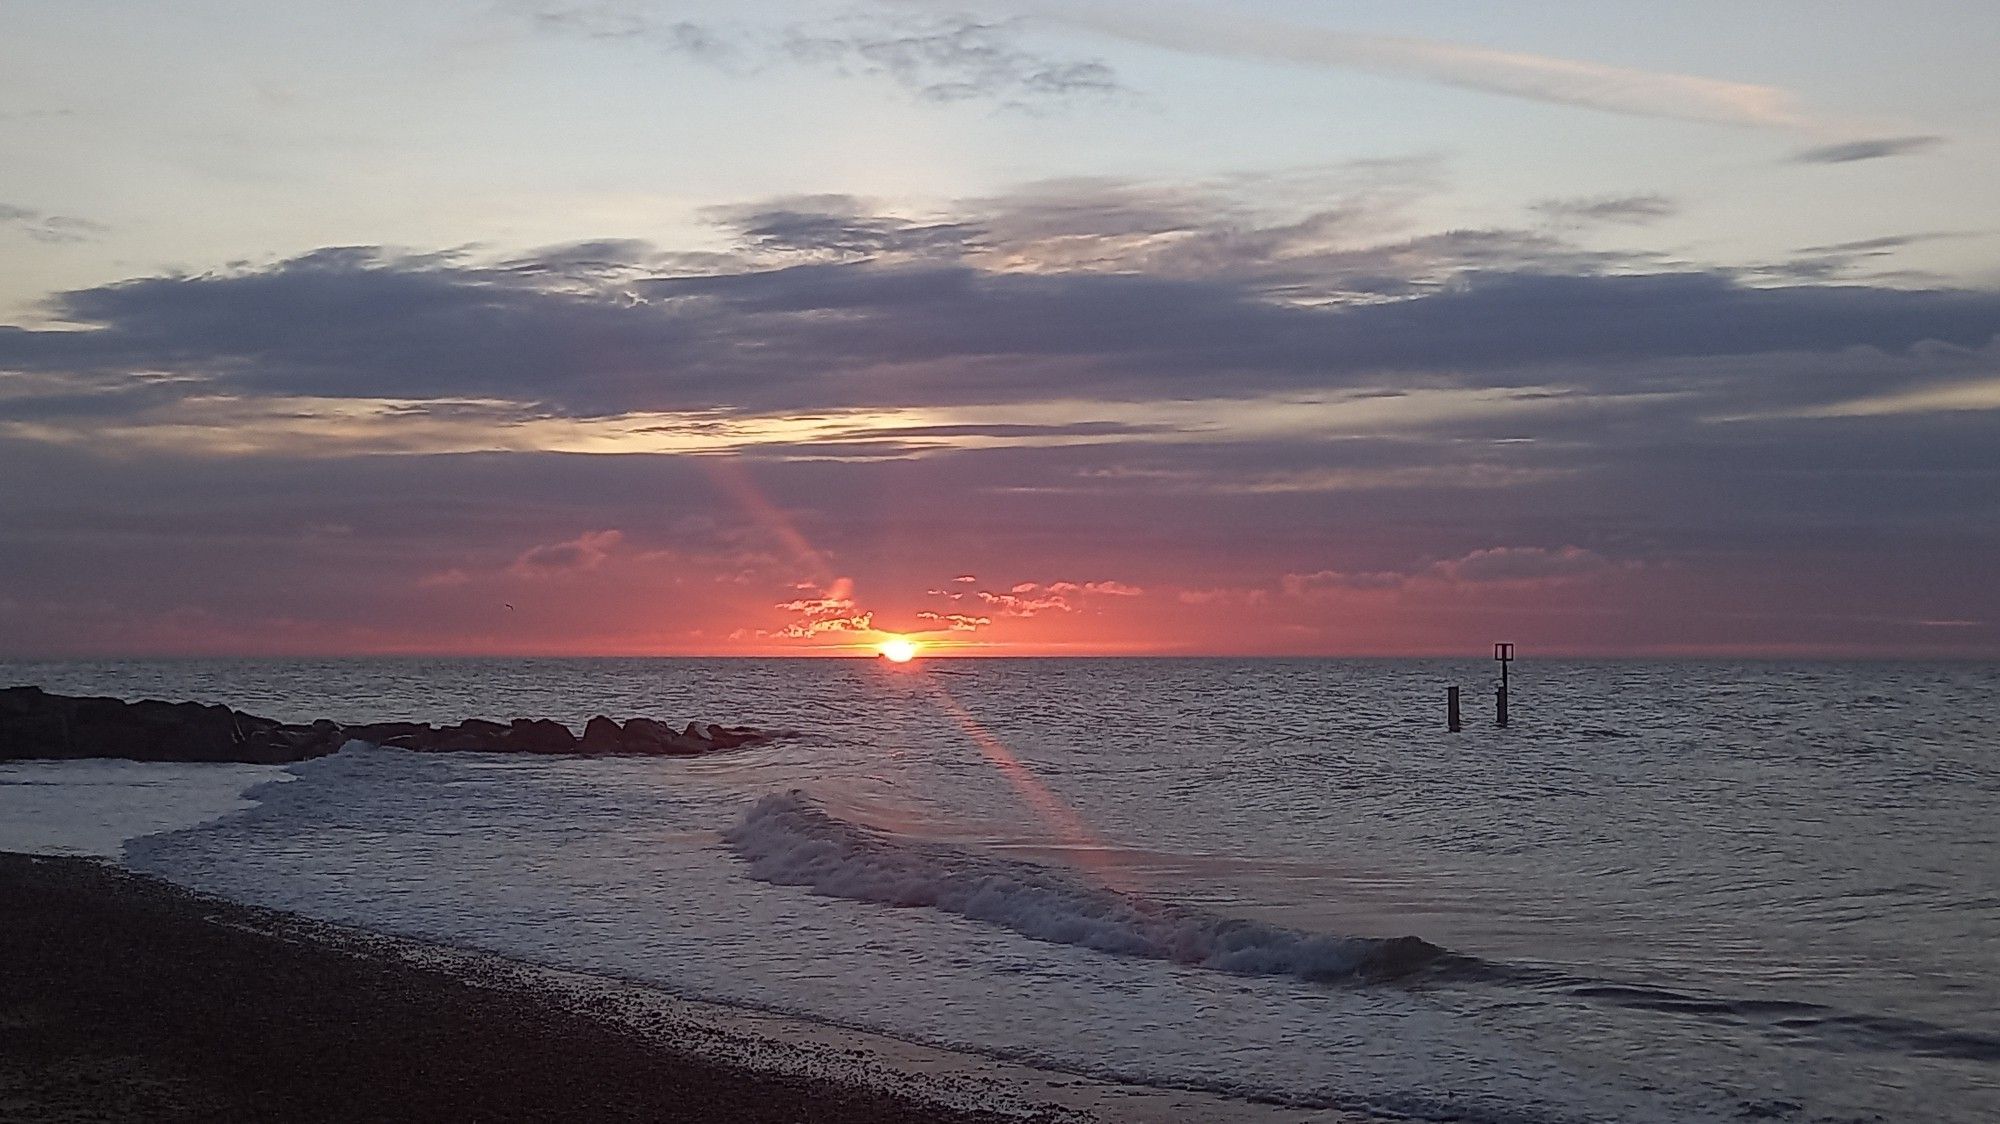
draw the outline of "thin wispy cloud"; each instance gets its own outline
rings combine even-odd
[[[1945,140],[1933,134],[1870,136],[1880,127],[1812,111],[1791,90],[1768,84],[1646,69],[1440,40],[1349,33],[1315,25],[1250,17],[1186,4],[1099,0],[991,0],[1003,17],[966,15],[955,0],[886,0],[877,8],[822,21],[731,25],[667,18],[668,7],[643,0],[604,0],[598,3],[527,8],[535,25],[545,32],[597,40],[634,42],[729,70],[752,74],[783,63],[890,81],[922,100],[944,103],[984,100],[1023,110],[1070,99],[1131,97],[1136,91],[1104,60],[1056,55],[1026,41],[1032,24],[1063,27],[1187,54],[1356,71],[1547,103],[1642,117],[1798,132],[1817,142],[1789,157],[1796,163],[1831,164],[1888,158],[1924,151]]]
[[[1944,138],[1934,135],[1912,135],[1846,141],[1808,148],[1792,155],[1793,162],[1812,164],[1840,164],[1881,159],[1925,151],[1936,147],[1944,142]]]
[[[1010,7],[1041,19],[1182,52],[1346,69],[1433,82],[1490,93],[1627,114],[1743,126],[1807,128],[1819,125],[1790,92],[1773,86],[1633,68],[1425,39],[1351,34],[1310,25],[1215,13],[1185,5],[1117,0],[1012,0]]]
[[[1930,134],[1853,139],[1860,124],[1811,111],[1792,91],[1773,85],[1643,69],[1437,40],[1346,33],[1318,26],[1219,13],[1182,4],[1114,0],[1007,0],[1008,6],[1042,20],[1180,52],[1216,57],[1252,59],[1310,67],[1337,68],[1433,83],[1511,97],[1636,116],[1733,126],[1795,130],[1818,136],[1823,142],[1792,157],[1802,163],[1838,163],[1885,158],[1923,151],[1944,141]]]
[[[1671,217],[1679,212],[1679,207],[1673,200],[1658,194],[1568,199],[1550,199],[1535,203],[1531,209],[1549,221],[1560,225],[1607,224],[1643,225]]]
[[[0,231],[15,230],[37,241],[47,243],[68,243],[85,241],[103,233],[107,228],[96,222],[76,217],[53,214],[12,204],[0,203]]]
[[[778,64],[808,66],[851,76],[887,79],[921,100],[944,103],[985,100],[1022,108],[1073,97],[1103,97],[1127,93],[1112,69],[1098,60],[1059,56],[1034,49],[1020,41],[1020,19],[985,20],[962,14],[859,16],[764,25],[743,25],[664,18],[653,4],[606,2],[596,4],[542,7],[529,12],[533,25],[545,33],[600,41],[639,44],[725,69],[753,73]]]

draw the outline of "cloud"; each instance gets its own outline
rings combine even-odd
[[[1679,208],[1670,198],[1656,194],[1570,199],[1551,199],[1534,204],[1532,210],[1555,222],[1577,224],[1590,223],[1609,223],[1635,225],[1648,224],[1678,214]]]
[[[713,223],[732,229],[747,252],[795,261],[802,259],[832,261],[872,258],[886,255],[919,256],[935,252],[952,257],[976,245],[981,233],[976,225],[965,222],[918,222],[895,216],[865,213],[863,201],[844,195],[821,195],[767,200],[745,206],[712,207],[705,214]]]
[[[512,415],[521,446],[589,448],[584,432],[600,432],[604,451],[740,446],[727,430],[757,416],[790,417],[799,440],[866,437],[870,425],[827,428],[821,412],[1032,402],[1054,397],[1135,400],[1197,397],[1225,371],[1232,397],[1387,388],[1546,386],[1552,363],[1571,387],[1666,393],[1703,384],[1688,365],[1631,375],[1583,366],[1786,353],[1831,355],[1859,347],[1894,355],[1925,345],[1936,358],[1988,345],[2000,329],[2000,293],[1849,285],[1746,286],[1722,271],[1560,274],[1467,268],[1436,278],[1437,256],[1410,264],[1406,291],[1396,296],[1301,305],[1253,278],[1203,278],[1079,270],[1021,272],[958,264],[860,262],[629,280],[603,286],[447,260],[342,251],[228,273],[147,278],[64,294],[49,310],[74,327],[44,330],[0,327],[0,368],[117,388],[83,396],[55,388],[7,399],[0,415],[47,431],[51,410],[100,426],[111,411],[167,410],[172,401],[244,410],[276,396],[331,409],[333,399],[356,402],[355,426],[433,426],[441,447],[509,448],[511,432],[473,425]],[[950,441],[957,430],[895,411],[871,423],[908,441]],[[1760,386],[1808,399],[1829,388],[1772,374]],[[1102,420],[1068,432],[1077,438],[1115,435]],[[754,435],[761,443],[786,440],[775,421]],[[1063,439],[1061,431],[1014,431],[1012,438]]]
[[[829,34],[794,26],[786,30],[785,51],[802,62],[884,74],[922,99],[943,102],[995,98],[1019,104],[1039,99],[1112,95],[1123,90],[1111,68],[1095,60],[1059,60],[1027,50],[1016,44],[1012,26],[956,17],[898,28]]]
[[[276,619],[368,622],[351,643],[377,646],[420,619],[461,649],[556,650],[537,613],[618,650],[653,650],[698,631],[766,649],[845,638],[888,614],[995,643],[1078,630],[1170,647],[1188,622],[1247,621],[1230,636],[1314,635],[1337,651],[1380,610],[1379,650],[1429,635],[1419,603],[1498,613],[1561,585],[1565,612],[1626,612],[1658,632],[1761,637],[1696,623],[1711,605],[1799,614],[1822,596],[1888,601],[1883,620],[2000,619],[1991,595],[1929,592],[1976,589],[1994,550],[2000,293],[1931,283],[1784,281],[1632,251],[1586,255],[1560,229],[1437,231],[1412,226],[1400,203],[1422,174],[1341,169],[1327,191],[1072,181],[914,211],[843,198],[750,201],[715,214],[742,244],[693,264],[670,248],[612,240],[501,255],[341,248],[207,272],[136,277],[52,297],[46,327],[0,327],[0,552],[24,603],[196,606],[241,638],[308,636]],[[66,624],[114,649],[118,638],[80,608],[20,618],[8,645],[66,645]],[[1864,262],[1929,234],[1891,234],[1797,251]],[[570,573],[590,580],[544,580],[521,612],[493,620],[494,592],[508,581]],[[854,573],[876,599],[861,604],[832,574]],[[1993,638],[1934,628],[1968,651]],[[1016,574],[1118,576],[1003,583]],[[717,487],[725,464],[755,487]],[[616,543],[579,535],[579,528],[618,528]],[[900,583],[936,574],[936,596]]]
[[[1578,251],[1558,230],[1407,232],[1396,217],[1405,174],[1336,169],[1327,180],[1349,187],[1290,207],[1238,197],[1217,185],[1046,184],[921,215],[897,215],[846,197],[745,204],[713,213],[746,244],[695,269],[647,243],[601,241],[493,258],[348,247],[205,273],[141,277],[52,297],[49,328],[1,328],[0,438],[149,455],[225,458],[536,452],[740,455],[823,464],[904,462],[977,449],[1123,448],[1125,459],[1010,483],[1025,495],[1315,495],[1505,490],[1557,484],[1586,470],[1491,444],[1427,445],[1394,460],[1198,458],[1190,448],[1335,435],[1471,433],[1482,440],[1538,434],[1594,442],[1618,426],[1821,415],[1842,402],[1899,401],[1991,374],[2000,292],[1820,280],[1928,235],[1887,236],[1801,250],[1792,284],[1752,283],[1730,270]],[[1560,211],[1646,211],[1644,197],[1561,202]]]
[[[1791,416],[1808,417],[1861,417],[1878,415],[1962,411],[2000,411],[2000,375],[1959,382],[1923,385],[1889,394],[1836,403],[1794,412]]]
[[[802,614],[811,617],[822,617],[844,614],[852,611],[855,606],[851,598],[814,597],[794,599],[774,606],[782,612]]]
[[[1306,573],[1286,573],[1279,579],[1279,588],[1285,596],[1295,598],[1310,598],[1334,591],[1355,590],[1381,590],[1401,588],[1411,580],[1411,575],[1390,571],[1344,571],[1327,569]]]
[[[799,597],[775,604],[774,608],[797,619],[775,630],[757,630],[754,634],[785,639],[805,639],[825,634],[839,634],[873,630],[873,611],[859,611],[851,578],[835,578],[824,590],[809,582],[797,584],[813,592],[811,596]]]
[[[757,635],[789,639],[804,639],[825,634],[838,634],[871,631],[873,626],[873,612],[864,612],[849,616],[826,616],[812,617],[786,625],[776,630],[758,630]]]
[[[744,468],[824,556],[884,597],[870,609],[989,617],[981,643],[1078,634],[1109,641],[1143,620],[1161,619],[1163,643],[1237,643],[1267,651],[1286,627],[1311,626],[1311,651],[1436,651],[1481,640],[1504,608],[1534,622],[1538,649],[1682,640],[1686,645],[1902,642],[1889,625],[1800,624],[1802,614],[1862,603],[1883,619],[2000,619],[2000,602],[1982,580],[2000,543],[1991,507],[2000,490],[2000,410],[1720,422],[1700,420],[1711,399],[1693,396],[1514,418],[1461,417],[1392,433],[960,450],[918,462],[816,463],[743,459]],[[297,651],[390,650],[420,633],[427,651],[771,650],[802,641],[768,634],[795,623],[772,606],[825,593],[789,588],[799,567],[768,529],[711,486],[700,456],[572,456],[526,452],[346,458],[337,465],[276,455],[214,460],[0,440],[0,548],[16,598],[38,605],[110,604],[99,616],[48,608],[10,620],[0,645],[17,652],[129,650],[141,607],[199,606],[220,620],[203,651],[288,642]],[[1429,583],[1398,597],[1284,599],[1274,574],[1393,574],[1393,582],[1498,545],[1589,549],[1621,568],[1566,583],[1556,613],[1537,582]],[[905,584],[916,566],[945,578],[973,558],[986,583],[940,583],[940,589],[1011,592],[994,574],[1109,575],[1167,598],[1104,599],[1105,613],[1003,618],[976,601],[927,600]],[[1461,462],[1552,471],[1502,488],[1470,488],[1441,477],[1392,490],[1244,493],[1189,489],[1187,481]],[[526,544],[569,541],[580,527],[624,529],[625,543],[585,581],[542,581],[520,615],[494,613],[507,567]],[[1959,651],[1993,651],[1999,635],[1935,629]],[[1117,487],[1056,490],[1058,483],[1104,481],[1120,465],[1173,475],[1117,477]],[[466,585],[420,588],[420,577],[457,568],[476,577]],[[303,529],[331,522],[355,528],[336,540],[308,541]],[[1176,594],[1188,586],[1241,593],[1193,605]],[[1752,356],[1730,379],[1752,382],[1770,373]],[[1841,382],[1865,375],[1871,360],[1857,354]],[[283,615],[301,623],[279,630],[254,623]],[[1911,650],[1940,651],[1945,639],[1916,639]],[[1600,609],[1626,614],[1610,632]],[[724,642],[742,627],[766,637]],[[1717,615],[1756,608],[1756,621]]]
[[[1944,143],[1945,138],[1935,135],[1909,135],[1844,141],[1817,146],[1798,151],[1791,156],[1792,162],[1810,164],[1838,164],[1881,159],[1927,151]]]
[[[732,39],[710,25],[688,20],[659,20],[642,7],[613,3],[592,4],[542,8],[527,13],[537,27],[551,33],[605,41],[640,39],[651,41],[673,52],[712,61],[734,57],[740,48]]]
[[[915,613],[915,618],[948,631],[971,632],[991,626],[993,622],[990,617],[955,613],[941,613],[926,610]]]
[[[1474,551],[1458,558],[1434,564],[1424,572],[1424,576],[1464,584],[1565,580],[1597,574],[1616,568],[1615,564],[1597,552],[1573,546],[1552,549],[1536,547],[1497,547]]]
[[[1117,581],[1096,581],[1086,582],[1059,581],[1045,584],[1031,582],[1017,583],[1004,592],[977,590],[969,595],[1001,617],[1029,618],[1049,613],[1070,613],[1083,611],[1091,600],[1105,597],[1124,598],[1142,596],[1144,591],[1135,585]],[[945,595],[957,601],[966,595],[953,593]]]
[[[519,554],[507,570],[515,576],[531,578],[547,578],[595,570],[602,566],[625,537],[620,530],[603,530],[583,533],[575,538],[556,543],[535,546]]]
[[[1236,13],[1224,16],[1161,0],[1141,4],[1112,0],[1020,0],[1012,6],[1046,20],[1186,53],[1348,69],[1433,82],[1489,93],[1626,114],[1758,127],[1805,127],[1815,122],[1789,92],[1770,86],[1635,69],[1440,41],[1347,34],[1311,25],[1255,18]]]
[[[100,223],[75,217],[51,214],[22,206],[0,203],[0,229],[13,228],[36,241],[53,244],[83,242],[104,233],[108,228]]]
[[[1411,570],[1352,571],[1328,569],[1305,573],[1286,573],[1279,579],[1278,588],[1286,597],[1313,598],[1336,592],[1420,590],[1430,585],[1460,586],[1563,583],[1632,567],[1632,563],[1617,563],[1595,551],[1573,546],[1551,548],[1514,546],[1477,549],[1458,557],[1431,562]]]
[[[656,18],[644,4],[600,3],[589,5],[544,8],[531,12],[532,23],[544,32],[599,41],[638,43],[728,69],[756,70],[782,63],[810,66],[838,74],[885,78],[923,101],[946,103],[988,99],[1018,109],[1082,97],[1103,98],[1127,93],[1112,69],[1098,60],[1057,57],[1022,45],[1019,20],[985,21],[962,15],[860,16],[759,28]]]
[[[1922,275],[1898,269],[1867,271],[1863,267],[1885,264],[1902,250],[1910,246],[1980,237],[1979,234],[1952,232],[1926,232],[1867,238],[1801,248],[1790,258],[1758,265],[1750,272],[1790,280],[1824,281],[1839,278],[1855,279],[1866,278],[1904,282],[1928,280]]]

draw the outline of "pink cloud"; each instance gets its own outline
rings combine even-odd
[[[916,614],[917,619],[933,623],[949,630],[971,632],[991,625],[992,621],[990,617],[952,613],[942,614],[930,611],[923,611]]]
[[[873,612],[857,612],[853,581],[846,577],[838,577],[823,590],[818,590],[818,596],[795,598],[773,606],[780,611],[796,615],[800,618],[775,631],[759,630],[758,635],[788,638],[805,638],[826,633],[867,631],[873,627]],[[793,583],[793,589],[813,589],[811,583]]]
[[[1114,581],[1077,583],[1069,582],[1056,582],[1047,587],[1052,592],[1064,594],[1079,593],[1109,596],[1138,596],[1144,594],[1141,588],[1125,583]]]
[[[822,597],[797,599],[774,606],[782,611],[815,616],[836,615],[846,613],[854,608],[854,603],[851,599]]]
[[[814,618],[793,623],[765,635],[787,638],[806,638],[826,633],[854,632],[867,631],[873,628],[873,615],[870,611],[851,616]]]
[[[1001,616],[1026,618],[1053,612],[1067,613],[1079,611],[1084,600],[1095,597],[1134,597],[1144,593],[1139,587],[1116,581],[1075,582],[1071,581],[1057,581],[1046,585],[1032,582],[1017,583],[1004,594],[981,589],[976,594],[977,599]]]

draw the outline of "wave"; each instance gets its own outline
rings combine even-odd
[[[1448,950],[1413,936],[1378,938],[1310,933],[1161,902],[1089,883],[1062,869],[998,859],[948,845],[910,840],[844,820],[795,790],[762,797],[724,837],[760,881],[806,887],[824,895],[902,907],[928,907],[1008,929],[1038,940],[1246,975],[1287,976],[1318,983],[1402,980],[1433,984],[1498,986],[1598,1006],[1663,1013],[1748,1028],[1769,1038],[1839,1049],[1855,1049],[1986,1062],[2000,1061],[2000,1036],[1883,1014],[1850,1012],[1814,1003],[1748,996],[1734,997],[1577,974],[1552,964],[1502,963]]]
[[[903,907],[927,907],[1007,928],[1037,940],[1248,975],[1290,976],[1316,982],[1398,979],[1459,958],[1415,936],[1379,938],[1315,934],[1159,902],[1084,882],[1057,869],[984,857],[962,849],[903,840],[835,817],[796,790],[764,797],[724,837],[748,864],[752,877],[775,884],[805,886],[820,894]]]

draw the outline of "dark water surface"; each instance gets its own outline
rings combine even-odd
[[[1512,729],[1490,726],[1490,663],[1425,661],[938,660],[899,670],[871,661],[404,661],[0,664],[0,678],[65,691],[215,700],[282,719],[554,716],[578,728],[591,713],[741,721],[799,731],[778,745],[697,762],[556,760],[353,751],[298,767],[248,814],[131,845],[133,865],[247,900],[651,982],[667,988],[1134,1080],[1220,1089],[1286,1101],[1482,1120],[2000,1120],[2000,668],[1990,664],[1516,663]],[[1467,730],[1443,731],[1444,686],[1467,688]]]

